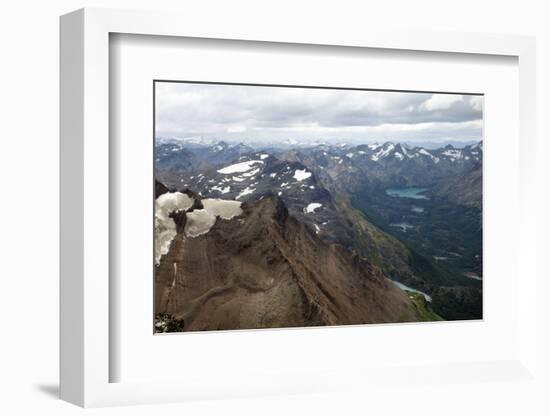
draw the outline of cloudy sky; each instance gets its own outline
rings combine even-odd
[[[200,137],[221,140],[265,143],[284,140],[362,143],[387,140],[400,141],[461,141],[480,140],[482,136],[482,97],[466,95],[320,89],[156,82],[156,137],[173,138]]]

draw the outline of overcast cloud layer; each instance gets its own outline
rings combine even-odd
[[[456,94],[436,94],[393,92],[336,90],[301,88],[269,87],[176,83],[156,83],[156,137],[172,138],[201,137],[208,139],[249,142],[271,142],[288,140],[360,143],[389,140],[400,141],[458,141],[482,140],[482,97]]]

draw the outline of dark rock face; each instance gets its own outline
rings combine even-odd
[[[407,295],[390,282],[378,268],[341,246],[325,243],[308,227],[290,215],[283,201],[274,195],[256,202],[242,205],[243,215],[227,220],[218,219],[209,232],[195,238],[187,238],[180,227],[168,253],[162,257],[156,272],[156,314],[182,324],[184,331],[358,324],[413,321],[417,320],[413,306]]]
[[[163,184],[157,180],[155,182],[155,199],[159,197],[161,195],[165,193],[169,192],[169,189]]]

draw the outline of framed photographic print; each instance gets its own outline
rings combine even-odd
[[[269,395],[381,389],[398,378],[403,386],[420,385],[429,392],[433,384],[460,380],[481,387],[484,381],[533,381],[536,341],[536,283],[532,177],[534,166],[534,42],[531,38],[469,34],[384,33],[375,30],[327,35],[320,27],[305,34],[298,28],[280,29],[271,24],[244,24],[237,34],[227,22],[205,27],[190,16],[86,9],[61,18],[61,397],[82,407]]]
[[[155,81],[155,333],[219,330],[482,319],[482,94],[423,93],[291,86]]]

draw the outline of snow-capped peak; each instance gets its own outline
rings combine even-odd
[[[395,148],[394,144],[390,142],[388,142],[384,144],[384,146],[379,151],[371,156],[372,161],[378,161],[383,158],[387,157]]]
[[[459,149],[449,148],[449,149],[446,147],[447,150],[443,151],[442,154],[443,155],[449,157],[449,159],[453,162],[462,158],[462,151]]]

